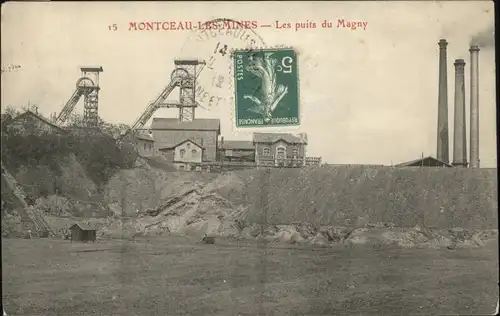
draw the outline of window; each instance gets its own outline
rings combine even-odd
[[[147,149],[147,145],[148,144],[144,143],[144,148],[145,152]]]
[[[270,149],[268,147],[264,147],[263,150],[263,155],[266,156],[270,156]]]
[[[152,150],[153,148],[153,144],[149,144],[149,150]]]
[[[278,147],[276,150],[277,159],[280,160],[284,160],[286,155],[285,154],[286,149],[283,147]]]
[[[182,149],[180,151],[180,158],[184,158],[185,151],[186,150]]]
[[[196,152],[196,149],[193,149],[192,152],[192,154],[196,154],[197,150]]]
[[[295,147],[296,148],[293,148],[292,152],[292,156],[295,158],[297,158],[299,150],[299,149]]]

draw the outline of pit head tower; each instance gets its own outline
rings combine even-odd
[[[98,123],[98,115],[99,93],[100,89],[99,84],[99,74],[104,71],[102,67],[81,67],[81,76],[77,81],[75,91],[66,103],[61,111],[58,115],[54,113],[53,120],[56,124],[61,125],[67,122],[76,105],[82,96],[84,97],[84,106],[83,125],[86,127],[96,127]]]
[[[99,74],[104,71],[102,67],[82,67],[81,70],[82,74],[82,78],[87,78],[91,80],[83,81],[81,82],[90,83],[90,85],[80,85],[83,90],[84,100],[84,115],[83,119],[84,123],[84,126],[91,127],[96,127],[98,123],[98,115],[99,93],[100,89],[99,84]]]

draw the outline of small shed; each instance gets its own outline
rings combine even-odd
[[[83,241],[81,242],[91,241],[95,242],[96,240],[96,229],[93,228],[86,224],[76,223],[69,228],[71,232],[71,240],[74,241]]]

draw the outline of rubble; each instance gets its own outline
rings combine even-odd
[[[422,228],[419,224],[405,228],[397,227],[394,223],[381,221],[370,223],[366,215],[350,221],[346,221],[350,213],[346,211],[335,212],[340,223],[350,223],[359,227],[355,228],[339,225],[320,225],[310,222],[294,221],[287,224],[275,224],[267,222],[275,219],[271,215],[263,222],[258,219],[251,204],[240,202],[249,200],[238,191],[244,189],[248,182],[242,181],[234,172],[208,176],[204,178],[192,173],[169,175],[156,170],[154,183],[171,180],[163,185],[155,186],[153,192],[145,192],[146,195],[151,194],[157,195],[158,199],[146,209],[139,210],[136,217],[129,220],[129,231],[133,226],[137,235],[162,235],[177,234],[194,235],[200,238],[206,234],[228,238],[248,239],[295,244],[305,244],[323,247],[328,247],[336,244],[359,245],[388,245],[404,247],[447,247],[451,245],[464,246],[480,246],[483,242],[484,236],[469,230],[460,229],[439,231]],[[152,181],[143,179],[137,181],[147,186],[136,185],[138,189],[153,189],[147,185]],[[119,214],[119,204],[115,203],[109,206],[115,214]],[[141,171],[129,174],[142,175]],[[134,203],[132,194],[129,201]]]
[[[339,244],[352,245],[388,245],[404,247],[480,247],[497,235],[476,227],[488,217],[487,211],[481,211],[471,222],[470,227],[447,229],[428,229],[422,224],[428,222],[456,226],[447,219],[450,207],[438,208],[434,198],[428,199],[431,210],[405,209],[409,205],[414,205],[420,193],[408,192],[404,193],[378,188],[388,183],[385,178],[390,172],[393,180],[407,172],[382,169],[370,173],[371,177],[365,177],[359,168],[331,170],[326,174],[323,169],[285,170],[273,170],[266,186],[259,170],[249,170],[219,173],[179,172],[148,164],[146,159],[133,168],[119,170],[102,189],[103,197],[102,202],[85,201],[53,195],[35,200],[34,207],[45,213],[55,230],[61,233],[76,215],[96,220],[99,226],[98,235],[102,238],[134,238],[138,236],[167,235],[177,234],[197,236],[198,240],[205,234],[226,238],[249,239],[327,247]],[[79,196],[98,194],[92,186],[86,184],[79,189]],[[451,218],[458,222],[465,216],[463,210],[468,205],[462,205],[454,211]],[[372,202],[381,196],[392,203],[387,210],[382,211],[387,202]],[[15,218],[2,220],[2,226],[15,226]],[[434,175],[433,185],[438,186],[440,178]],[[57,218],[68,218],[64,223],[58,222]],[[345,183],[334,182],[344,178],[349,180]],[[443,204],[451,205],[448,198]],[[412,201],[409,194],[415,194]],[[389,218],[395,222],[385,222]],[[268,211],[263,213],[264,205]]]

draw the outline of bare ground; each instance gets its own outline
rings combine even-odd
[[[376,248],[364,246],[319,248],[250,242],[240,242],[217,239],[216,245],[201,245],[190,239],[172,236],[136,240],[136,242],[115,240],[86,244],[46,239],[2,239],[3,306],[9,315],[304,315],[333,315],[492,314],[498,297],[498,254],[496,241],[482,248],[449,249],[408,249],[392,247]]]

